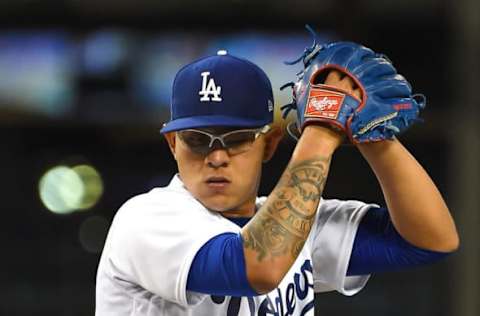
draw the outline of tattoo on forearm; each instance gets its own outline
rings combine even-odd
[[[257,260],[261,261],[267,257],[271,258],[290,254],[295,259],[302,249],[314,221],[317,207],[324,188],[330,162],[330,158],[318,157],[314,159],[306,160],[288,167],[274,190],[273,194],[251,222],[246,227],[243,233],[244,246],[257,252]]]

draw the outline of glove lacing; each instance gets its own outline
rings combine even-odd
[[[279,109],[282,111],[282,118],[285,119],[287,117],[291,110],[296,110],[297,108],[295,97],[293,97],[293,99],[291,103],[284,105]],[[295,83],[293,82],[288,82],[280,87],[281,92],[284,88],[291,87],[294,93],[294,89]]]
[[[305,26],[312,36],[313,40],[311,47],[307,47],[301,55],[296,59],[292,61],[283,61],[287,65],[292,65],[296,64],[302,60],[304,65],[304,69],[309,65],[311,61],[322,48],[322,46],[318,44],[316,40],[317,38],[317,34],[310,25],[306,24]],[[279,109],[282,111],[282,118],[285,119],[291,111],[297,109],[296,101],[294,95],[292,102],[283,106]],[[289,82],[280,87],[280,91],[288,87],[293,88],[293,95],[295,92],[294,88],[295,84],[294,82]],[[303,76],[304,70],[302,70],[296,74],[299,79]]]
[[[322,45],[318,44],[317,43],[317,39],[318,35],[317,34],[310,25],[306,24],[305,26],[312,36],[313,40],[312,46],[310,47],[305,48],[303,53],[296,59],[292,61],[285,61],[283,62],[287,65],[292,65],[296,64],[302,60],[305,67],[307,67],[310,62],[315,55],[322,49]]]

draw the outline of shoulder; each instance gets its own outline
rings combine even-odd
[[[118,210],[117,214],[121,214],[127,216],[132,214],[138,215],[151,212],[165,214],[183,209],[202,208],[204,207],[190,195],[187,190],[182,190],[166,187],[159,187],[153,189],[149,192],[137,195],[127,200]]]
[[[185,189],[166,187],[161,187],[153,189],[147,193],[141,194],[133,197],[126,201],[119,209],[113,220],[112,229],[125,232],[144,234],[150,231],[161,232],[173,232],[198,231],[206,228],[235,226],[219,214],[208,210]]]
[[[129,252],[138,255],[145,252],[168,253],[168,249],[175,248],[186,247],[194,241],[204,241],[213,236],[225,232],[237,232],[239,228],[219,214],[209,211],[186,191],[177,190],[166,187],[153,189],[149,192],[132,197],[123,204],[115,215],[107,237],[107,245],[112,252],[122,256]]]

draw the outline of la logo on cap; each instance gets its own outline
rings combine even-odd
[[[210,72],[202,72],[201,75],[203,79],[202,84],[202,90],[198,94],[203,96],[200,99],[201,102],[212,101],[219,102],[223,100],[220,96],[221,90],[221,86],[217,86],[213,78],[207,78],[210,74]]]

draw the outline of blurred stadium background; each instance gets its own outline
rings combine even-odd
[[[457,221],[462,243],[460,251],[442,262],[428,267],[373,276],[364,291],[352,298],[346,298],[334,293],[319,295],[316,300],[317,315],[361,315],[480,316],[479,177],[480,146],[478,85],[480,80],[480,3],[474,0],[334,1],[297,0],[275,1],[227,0],[223,1],[81,0],[5,0],[0,2],[0,119],[2,150],[0,155],[3,235],[2,278],[0,285],[0,315],[93,315],[96,268],[109,225],[118,207],[128,198],[158,185],[166,185],[175,171],[175,165],[158,130],[168,118],[170,89],[174,74],[184,63],[222,49],[250,59],[262,67],[272,79],[277,109],[289,101],[288,93],[277,90],[282,84],[293,79],[298,67],[282,65],[282,61],[295,59],[311,41],[303,25],[309,23],[315,26],[322,40],[349,40],[358,41],[388,55],[399,69],[414,85],[415,91],[426,93],[429,105],[422,115],[427,123],[418,125],[400,138],[432,176],[445,196]],[[353,147],[345,146],[336,154],[325,196],[382,202],[380,190],[366,163]],[[269,192],[289,158],[294,143],[286,138],[275,159],[266,165],[262,193]]]

